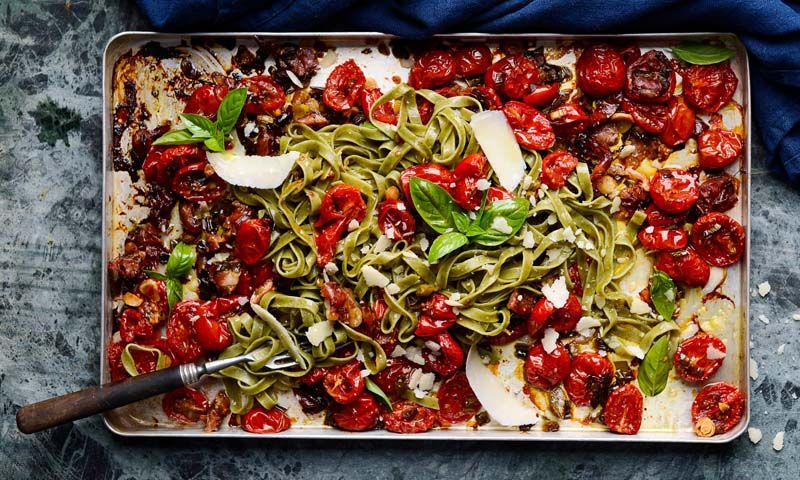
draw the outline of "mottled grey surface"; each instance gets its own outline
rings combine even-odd
[[[753,356],[760,365],[761,376],[753,383],[752,425],[764,431],[762,443],[754,446],[745,436],[726,446],[560,444],[532,443],[333,442],[313,441],[130,440],[113,436],[97,417],[36,435],[23,436],[15,429],[14,414],[21,405],[95,384],[98,378],[99,338],[101,163],[101,51],[107,39],[117,31],[146,28],[146,23],[129,2],[0,1],[0,340],[0,478],[247,478],[531,478],[726,478],[797,479],[800,475],[800,434],[797,430],[800,388],[797,360],[800,350],[800,323],[790,319],[798,311],[800,194],[765,172],[763,150],[756,143],[753,162],[752,286],[769,279],[773,290],[769,297],[752,299]],[[770,445],[775,432],[786,430],[786,448],[777,454]],[[754,319],[763,314],[772,321],[767,325]],[[784,355],[776,353],[781,343],[787,344]]]

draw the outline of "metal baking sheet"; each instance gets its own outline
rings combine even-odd
[[[290,429],[277,435],[255,435],[239,429],[225,429],[211,433],[203,432],[201,427],[180,427],[159,422],[160,396],[107,413],[104,417],[105,424],[114,433],[125,436],[276,438],[377,439],[395,440],[422,439],[459,440],[647,442],[726,443],[736,438],[746,430],[750,416],[748,321],[749,317],[750,181],[751,147],[749,74],[746,49],[734,34],[701,32],[686,34],[590,35],[526,34],[491,34],[468,33],[437,36],[443,41],[451,39],[495,44],[504,40],[523,40],[545,46],[557,46],[581,41],[630,40],[645,48],[665,48],[683,40],[718,38],[738,51],[731,64],[740,82],[733,98],[743,107],[745,147],[738,171],[741,187],[739,203],[729,214],[741,222],[747,232],[747,255],[737,266],[729,269],[723,292],[735,301],[736,309],[726,317],[728,357],[722,368],[710,381],[724,380],[737,385],[745,395],[747,408],[742,423],[725,434],[708,438],[697,437],[692,431],[689,408],[693,395],[698,389],[685,386],[674,394],[663,393],[657,397],[646,397],[642,430],[635,436],[616,435],[601,428],[581,427],[565,421],[558,432],[544,432],[536,428],[523,432],[516,428],[486,425],[476,430],[464,426],[432,430],[423,434],[400,435],[385,431],[345,432],[318,424],[295,425]],[[373,76],[384,91],[390,87],[391,75],[401,74],[398,60],[390,56],[379,56],[365,49],[397,38],[379,33],[273,33],[251,32],[219,34],[203,33],[179,35],[150,32],[123,32],[110,39],[104,53],[103,161],[104,181],[103,192],[102,253],[104,264],[110,260],[120,241],[117,226],[119,211],[115,203],[121,188],[112,171],[112,137],[115,64],[124,54],[154,40],[165,45],[192,44],[192,39],[202,39],[206,44],[216,39],[228,49],[232,43],[255,47],[255,37],[278,41],[309,42],[322,41],[340,51],[338,63],[351,53],[364,68],[368,77]],[[101,383],[110,382],[106,353],[113,331],[112,302],[108,271],[105,267],[102,274],[101,319]],[[330,67],[322,70],[321,77],[326,77]],[[681,404],[679,409],[667,408]]]

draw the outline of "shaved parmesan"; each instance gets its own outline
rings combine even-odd
[[[535,246],[535,240],[532,232],[533,231],[527,230],[523,236],[522,243],[523,247],[529,249],[533,249]]]
[[[785,433],[784,431],[781,431],[777,432],[773,440],[772,445],[774,450],[776,451],[780,451],[783,449],[784,445],[784,437]]]
[[[476,346],[474,344],[469,351],[465,367],[467,379],[476,396],[491,418],[504,426],[532,425],[537,423],[539,419],[539,412],[531,406],[525,404],[504,387],[502,381],[491,372],[483,363]]]
[[[509,234],[513,232],[512,228],[505,217],[498,216],[494,218],[492,223],[491,228],[501,233],[505,234]]]
[[[726,355],[726,352],[717,349],[712,345],[708,345],[706,352],[707,359],[711,360],[724,359]]]
[[[516,189],[525,174],[526,166],[519,146],[504,114],[497,110],[489,110],[473,115],[470,124],[477,140],[499,180],[500,185],[507,190],[512,191]]]
[[[569,295],[564,276],[560,276],[556,280],[542,287],[542,293],[553,305],[557,309],[564,307],[568,299]]]
[[[649,305],[638,297],[633,297],[630,308],[630,312],[634,314],[645,315],[651,313],[652,311]]]
[[[310,343],[314,346],[318,346],[326,339],[331,336],[334,330],[333,322],[327,321],[322,321],[310,326],[307,331],[306,335]]]
[[[559,336],[558,332],[551,328],[546,328],[542,340],[542,345],[546,353],[550,354],[555,350],[557,345],[557,341]]]
[[[710,271],[709,278],[706,284],[702,289],[702,294],[707,294],[715,290],[724,280],[726,276],[725,270],[721,268],[711,266]]]
[[[769,294],[771,290],[771,286],[769,282],[765,280],[765,282],[758,284],[757,289],[758,287],[758,293],[761,297],[765,297]]]
[[[575,327],[576,331],[583,336],[588,336],[593,328],[597,328],[601,326],[601,324],[599,320],[593,317],[587,316],[582,316],[578,322]]]
[[[230,151],[221,153],[213,152],[208,152],[207,157],[208,161],[214,169],[215,173],[229,184],[264,189],[271,189],[279,187],[288,176],[300,156],[299,152],[292,151],[280,156],[249,156]]]
[[[390,247],[392,243],[390,239],[385,235],[381,235],[377,240],[373,248],[376,253],[380,253],[386,250]]]
[[[361,272],[363,277],[365,281],[368,286],[373,287],[385,288],[390,282],[389,278],[388,278],[375,268],[368,265],[361,268]]]
[[[760,442],[763,436],[761,430],[757,428],[752,428],[752,427],[747,430],[750,441],[754,444],[756,444]]]
[[[399,286],[394,283],[389,283],[385,288],[385,292],[390,295],[394,295],[400,292],[401,290]]]
[[[757,362],[753,359],[751,358],[749,361],[749,370],[750,370],[749,374],[751,379],[753,380],[757,380],[759,376],[759,366]]]

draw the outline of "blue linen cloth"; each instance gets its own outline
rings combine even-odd
[[[493,2],[486,0],[307,0],[283,1],[208,0],[136,0],[157,30],[197,31],[377,31],[415,38],[450,32],[612,33],[713,31],[732,32],[739,36],[749,51],[754,118],[768,152],[770,170],[800,187],[800,3],[777,0],[700,0],[690,1],[668,0],[502,0]]]

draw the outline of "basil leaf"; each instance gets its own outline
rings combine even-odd
[[[376,383],[370,378],[366,376],[365,381],[365,388],[376,396],[385,404],[390,411],[392,411],[392,406],[391,401],[388,397]]]
[[[216,130],[215,124],[207,118],[203,116],[195,114],[187,114],[185,113],[180,115],[180,117],[194,138],[200,138],[204,139],[213,137]]]
[[[455,228],[455,224],[452,214],[453,211],[459,211],[459,207],[455,203],[453,199],[445,189],[429,181],[413,176],[410,180],[410,188],[412,200],[415,208],[422,218],[432,229],[441,234],[446,233]]]
[[[224,97],[218,109],[216,119],[216,126],[224,135],[232,131],[237,122],[247,98],[247,88],[240,88],[231,91]]]
[[[210,150],[218,152],[225,152],[224,138],[224,134],[220,130],[216,130],[213,136],[204,140],[204,145]]]
[[[471,221],[468,214],[459,209],[457,210],[453,210],[451,214],[453,218],[453,222],[457,231],[465,233],[469,227],[471,223]]]
[[[650,294],[651,300],[659,314],[666,320],[671,320],[675,309],[676,290],[673,280],[664,272],[656,270],[653,274],[651,278]]]
[[[180,145],[198,143],[204,142],[202,138],[193,137],[191,132],[187,129],[182,129],[180,130],[174,130],[166,133],[154,141],[151,145],[164,145],[168,146],[173,145]]]
[[[196,260],[196,253],[193,247],[181,242],[175,246],[168,260],[166,268],[166,276],[172,278],[180,278],[192,269]]]
[[[171,310],[175,304],[181,301],[183,291],[183,287],[180,281],[173,277],[169,277],[166,282],[167,295],[169,307]]]
[[[428,260],[430,263],[434,263],[444,256],[469,243],[469,240],[466,235],[458,232],[450,232],[438,236],[433,242],[428,253]]]
[[[152,270],[145,269],[144,272],[148,277],[159,280],[167,280],[167,276],[159,272]]]
[[[480,232],[476,229],[474,234],[469,230],[467,234],[473,242],[486,246],[496,246],[501,244],[509,239],[520,230],[526,219],[530,204],[526,198],[516,198],[496,201],[487,206],[477,221],[479,226],[484,231]],[[504,218],[511,229],[511,232],[507,233],[496,230],[493,226],[496,218]]]
[[[683,42],[676,47],[670,49],[674,55],[687,63],[699,65],[707,65],[719,63],[729,59],[736,55],[735,50],[724,47],[695,42]]]
[[[665,334],[655,341],[650,348],[644,358],[638,370],[638,374],[637,378],[640,389],[645,396],[655,396],[662,392],[665,388],[667,383],[669,373],[672,367],[672,361],[669,349],[669,335]]]

